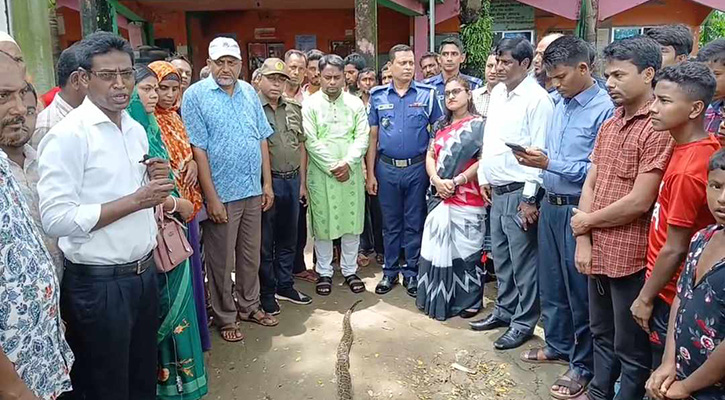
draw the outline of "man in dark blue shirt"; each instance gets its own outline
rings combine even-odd
[[[378,294],[388,293],[398,281],[399,273],[403,274],[403,283],[409,295],[415,297],[417,293],[417,278],[421,241],[426,211],[425,194],[429,182],[425,167],[425,156],[430,136],[429,126],[441,117],[442,113],[435,95],[435,87],[414,82],[415,62],[414,54],[410,46],[399,44],[390,49],[391,67],[393,81],[388,85],[378,86],[371,91],[369,122],[371,127],[369,148],[366,159],[367,167],[367,190],[370,195],[378,195],[383,215],[383,231],[385,255],[384,276],[375,289]],[[398,260],[401,249],[405,250],[406,265],[401,268]]]
[[[479,78],[465,75],[460,72],[460,66],[466,61],[466,54],[462,42],[455,36],[444,38],[439,48],[441,73],[423,81],[426,84],[434,86],[436,90],[440,110],[444,110],[444,89],[446,81],[451,78],[459,75],[469,81],[471,92],[484,84]]]

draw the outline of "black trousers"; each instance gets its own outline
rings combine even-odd
[[[654,302],[653,312],[650,321],[650,330],[652,333],[650,336],[651,347],[652,351],[652,369],[656,370],[661,364],[664,353],[671,306],[658,296]]]
[[[156,396],[157,364],[157,332],[159,324],[157,274],[153,265],[140,275],[128,275],[117,277],[88,277],[75,273],[69,267],[65,270],[61,294],[61,313],[67,324],[66,338],[76,358],[71,373],[71,378],[74,390],[67,398],[74,400],[154,400]]]
[[[360,252],[367,255],[373,252],[382,255],[384,254],[384,245],[382,231],[382,214],[379,201],[377,196],[373,196],[366,194],[365,217],[364,229],[360,239]]]
[[[651,360],[651,348],[648,334],[636,323],[631,314],[630,308],[644,284],[645,271],[643,270],[634,274],[620,278],[611,278],[600,275],[590,276],[588,288],[589,292],[590,326],[594,341],[594,376],[589,387],[589,398],[593,400],[611,400],[615,398],[614,385],[621,374],[621,384],[616,399],[621,400],[643,399],[645,392],[645,384],[650,374]]]
[[[293,273],[296,274],[306,271],[306,266],[304,252],[307,240],[307,206],[300,204],[297,228],[297,242],[293,267]]]

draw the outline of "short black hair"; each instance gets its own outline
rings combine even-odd
[[[674,48],[676,56],[684,55],[688,55],[692,52],[694,39],[692,34],[689,28],[682,24],[676,24],[652,28],[644,34],[657,42],[662,46],[671,46]]]
[[[578,65],[583,62],[591,67],[592,63],[589,44],[584,40],[575,36],[567,35],[554,40],[546,49],[543,55],[543,61],[545,68],[552,69],[562,64],[573,67]]]
[[[36,102],[38,101],[38,97],[37,92],[33,84],[29,82],[28,81],[23,95],[29,92],[33,94],[34,97]]]
[[[80,66],[76,54],[78,46],[75,44],[61,52],[56,67],[57,80],[59,87],[64,88],[67,84],[73,72],[77,71]]]
[[[675,83],[683,89],[692,100],[700,100],[707,106],[712,101],[716,88],[716,81],[714,76],[708,67],[701,63],[687,61],[679,64],[666,67],[657,73],[656,77],[656,81],[667,81]]]
[[[397,44],[392,47],[389,52],[389,57],[391,61],[395,60],[396,56],[397,53],[402,52],[411,52],[413,51],[411,47],[407,45],[403,44]]]
[[[456,36],[448,36],[442,40],[440,45],[439,48],[439,53],[441,53],[444,46],[447,45],[455,45],[459,50],[462,54],[465,53],[465,49],[463,44],[461,40]]]
[[[327,54],[322,57],[319,62],[319,69],[320,71],[324,70],[327,66],[332,66],[337,68],[341,71],[343,71],[345,66],[344,61],[339,55],[333,54]]]
[[[350,65],[350,64],[354,66],[358,72],[362,70],[366,67],[366,62],[363,56],[357,53],[352,53],[350,54],[344,58],[344,65]]]
[[[435,58],[437,63],[438,61],[439,54],[434,52],[427,52],[423,54],[420,59],[420,63],[422,66],[422,61],[427,58]]]
[[[284,57],[285,63],[289,61],[289,59],[293,56],[297,56],[303,58],[305,62],[306,65],[307,63],[307,55],[303,52],[300,50],[294,49],[290,49],[285,53]]]
[[[377,79],[377,75],[376,70],[370,67],[365,67],[359,72],[358,79],[363,75],[366,74],[370,73],[374,74],[376,81]]]
[[[510,38],[505,38],[500,41],[499,42],[496,47],[496,55],[499,56],[506,52],[510,52],[513,58],[520,63],[527,59],[529,60],[529,65],[530,67],[534,56],[534,50],[532,44],[526,39],[522,37],[514,37]]]
[[[319,61],[325,54],[319,50],[317,49],[313,49],[311,50],[310,50],[306,53],[307,63],[314,61]]]
[[[725,64],[725,38],[720,38],[710,42],[702,48],[699,52],[697,57],[697,61],[708,63],[706,62],[720,63]]]
[[[108,32],[98,31],[88,36],[79,43],[76,54],[80,67],[86,70],[90,71],[92,67],[92,61],[95,56],[106,54],[112,51],[119,51],[128,54],[133,65],[134,59],[134,52],[128,41],[118,35]]]
[[[716,170],[721,170],[725,171],[725,148],[723,148],[714,153],[711,157],[709,162],[708,169],[708,173]]]
[[[661,68],[662,62],[662,56],[660,46],[657,42],[650,38],[641,35],[630,38],[615,41],[604,48],[603,52],[604,58],[608,61],[614,60],[630,62],[636,66],[639,73],[648,68],[653,68],[655,72]]]

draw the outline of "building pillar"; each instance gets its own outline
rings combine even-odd
[[[82,36],[85,37],[99,30],[104,31],[113,32],[117,31],[115,10],[109,0],[80,0],[80,4],[82,31]]]
[[[377,24],[377,0],[355,0],[355,31],[356,51],[364,57],[368,66],[373,68],[378,69],[377,55],[378,57]]]
[[[12,35],[20,47],[27,67],[27,72],[31,82],[39,93],[43,93],[55,86],[54,64],[51,45],[50,29],[48,17],[48,0],[43,0],[10,1],[10,13],[12,17]]]
[[[414,50],[416,62],[416,79],[420,80],[423,77],[422,72],[419,67],[421,58],[428,50],[429,42],[428,44],[429,20],[427,15],[414,17]]]

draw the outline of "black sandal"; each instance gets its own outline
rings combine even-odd
[[[366,288],[364,283],[355,273],[344,278],[346,283],[350,288],[353,293],[359,293],[364,292]]]
[[[330,295],[332,287],[332,279],[329,277],[320,276],[317,280],[316,287],[316,293],[321,296],[326,296]]]

